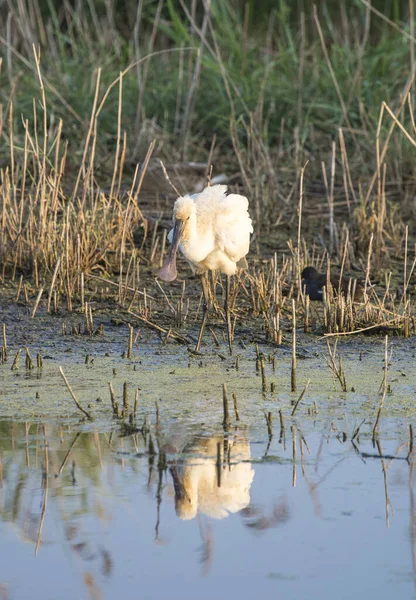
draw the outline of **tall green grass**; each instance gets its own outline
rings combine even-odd
[[[63,119],[65,134],[75,154],[82,141],[91,111],[97,70],[101,67],[101,90],[105,89],[129,64],[155,50],[172,49],[177,51],[156,56],[128,73],[124,78],[122,127],[129,133],[127,141],[128,155],[137,160],[137,138],[144,123],[151,120],[169,141],[170,151],[186,158],[200,158],[205,155],[215,133],[219,150],[231,149],[230,118],[235,119],[238,141],[246,147],[250,118],[263,142],[272,148],[281,144],[289,155],[297,126],[300,144],[308,153],[330,148],[330,142],[340,126],[347,126],[338,94],[325,57],[310,2],[230,2],[219,0],[211,3],[209,17],[204,25],[203,3],[183,3],[171,0],[138,4],[127,0],[110,3],[98,1],[66,3],[37,0],[25,11],[14,9],[3,15],[1,49],[3,61],[0,83],[3,112],[13,100],[15,133],[22,132],[21,115],[33,120],[32,97],[38,97],[38,82],[34,75],[33,44],[41,49],[41,71],[51,86],[59,92],[60,98],[47,86],[47,97],[53,120]],[[393,25],[409,34],[409,2],[386,1],[373,2],[373,6],[393,22],[388,24],[358,0],[354,2],[320,2],[317,13],[327,52],[356,140],[347,135],[347,145],[357,144],[371,155],[381,102],[396,104],[411,69],[411,41]],[[117,91],[115,87],[99,117],[100,141],[103,152],[114,147],[117,128]],[[202,40],[200,33],[205,26],[205,35]],[[8,147],[3,145],[3,157]]]

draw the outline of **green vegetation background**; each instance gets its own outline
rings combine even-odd
[[[34,65],[33,44],[40,49],[42,73],[50,86],[46,88],[51,128],[62,118],[64,134],[70,145],[69,156],[76,164],[89,123],[98,68],[102,68],[100,88],[101,95],[128,65],[152,52],[170,49],[174,51],[157,55],[129,71],[123,79],[122,127],[127,133],[127,158],[133,161],[141,158],[150,138],[158,137],[159,151],[173,158],[205,159],[214,134],[217,138],[217,148],[226,155],[231,148],[230,119],[234,121],[239,142],[246,148],[252,127],[265,145],[289,151],[295,142],[308,152],[331,150],[331,142],[340,126],[346,127],[340,96],[345,104],[350,128],[354,133],[347,138],[347,145],[359,145],[362,153],[356,169],[361,170],[363,156],[374,156],[374,142],[381,102],[396,105],[411,71],[412,49],[411,0],[372,0],[373,12],[363,0],[325,0],[316,3],[316,20],[312,2],[279,0],[211,0],[209,21],[204,24],[204,5],[203,1],[177,0],[142,1],[122,0],[87,0],[83,1],[31,0],[25,3],[3,3],[0,15],[2,67],[0,81],[0,93],[5,119],[12,100],[15,136],[23,131],[22,115],[33,123],[33,97],[39,99],[39,86]],[[99,118],[100,145],[98,149],[104,155],[116,146],[119,86],[114,86]],[[331,74],[324,52],[323,41],[333,70]],[[7,143],[7,126],[3,126],[3,136]],[[413,171],[413,166],[405,163],[406,172]],[[7,154],[7,144],[3,145],[2,155]],[[322,29],[323,39],[319,36],[318,26]],[[225,77],[231,87],[228,94]]]

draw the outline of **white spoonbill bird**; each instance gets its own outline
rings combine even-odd
[[[230,276],[235,274],[237,267],[246,268],[247,264],[245,257],[249,250],[250,235],[253,231],[252,222],[248,212],[248,199],[242,195],[234,194],[226,195],[227,186],[223,185],[207,186],[201,193],[180,197],[174,202],[173,217],[173,227],[168,236],[171,246],[167,259],[159,272],[159,277],[165,281],[172,281],[177,277],[176,262],[176,254],[178,247],[194,272],[201,276],[204,298],[204,312],[196,350],[199,350],[209,310],[209,297],[206,273],[212,270],[218,270],[227,276],[225,307],[229,348],[232,353],[231,343],[232,339],[229,305]]]

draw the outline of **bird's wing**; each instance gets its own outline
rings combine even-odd
[[[217,205],[215,229],[216,245],[223,252],[225,252],[230,259],[236,262],[246,255],[249,249],[250,235],[253,231],[252,222],[248,212],[248,201],[246,197],[236,194],[232,194],[220,199]]]

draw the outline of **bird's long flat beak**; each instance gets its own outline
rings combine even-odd
[[[169,282],[175,280],[177,276],[176,261],[176,254],[180,241],[182,235],[185,227],[185,221],[181,220],[175,220],[175,223],[173,233],[172,244],[167,258],[164,264],[158,273],[159,277],[164,281]]]

